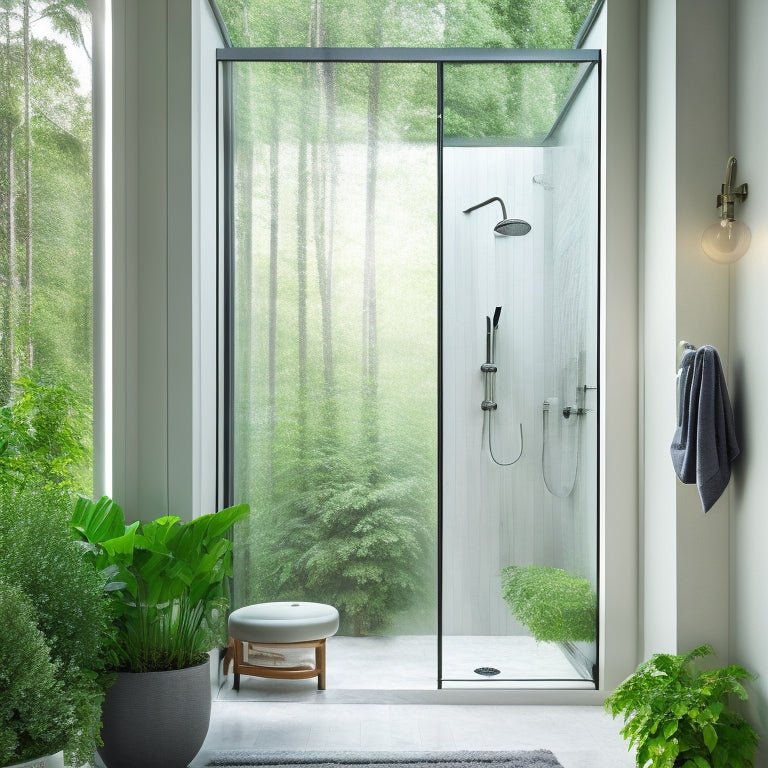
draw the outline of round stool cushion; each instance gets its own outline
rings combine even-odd
[[[332,636],[339,628],[339,615],[337,609],[332,606],[313,602],[272,602],[252,605],[239,608],[231,613],[228,620],[229,635],[237,640],[261,643],[291,643],[318,640]]]

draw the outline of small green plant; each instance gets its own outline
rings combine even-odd
[[[208,651],[221,641],[227,605],[227,582],[232,573],[232,541],[227,535],[231,527],[250,513],[247,505],[235,506],[185,522],[174,516],[164,516],[150,522],[136,522],[126,526],[122,509],[106,496],[97,502],[81,497],[76,503],[72,518],[72,527],[105,580],[113,611],[113,631],[107,647],[109,668],[119,672],[144,672],[180,669],[202,663]]]
[[[561,642],[594,641],[596,629],[596,596],[588,580],[553,567],[537,566],[512,566],[502,569],[502,594],[516,619],[529,629],[538,642]]]
[[[89,465],[90,451],[91,418],[85,405],[70,386],[62,382],[48,380],[34,374],[15,380],[13,398],[9,404],[0,408],[0,487],[26,487],[30,485],[40,485],[75,491],[83,487],[92,472]]]
[[[72,536],[69,521],[74,501],[71,496],[56,489],[31,485],[23,488],[0,487],[0,578],[19,589],[32,607],[35,625],[42,633],[71,707],[75,717],[66,739],[53,750],[64,749],[70,764],[82,764],[90,760],[98,741],[105,681],[101,674],[104,667],[103,645],[109,630],[109,605],[103,590],[103,579],[83,556],[82,549]]]
[[[733,665],[707,670],[696,669],[696,660],[712,653],[711,647],[704,645],[682,655],[657,654],[645,662],[606,699],[605,708],[612,716],[623,715],[625,723],[621,733],[636,750],[636,765],[640,768],[752,768],[758,737],[750,725],[727,705],[730,695],[746,701],[747,693],[740,680],[753,679],[752,675],[742,667]]]
[[[37,628],[35,611],[20,589],[0,581],[0,766],[7,766],[58,752],[64,747],[70,736],[75,720],[74,710],[59,675],[60,667],[51,657],[43,633]]]

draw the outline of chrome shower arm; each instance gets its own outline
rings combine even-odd
[[[469,213],[475,210],[491,203],[495,201],[499,202],[502,208],[502,218],[506,220],[507,216],[505,205],[500,197],[494,196],[484,201],[469,208],[464,210],[463,213]]]

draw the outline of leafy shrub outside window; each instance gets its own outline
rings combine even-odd
[[[91,417],[86,406],[71,387],[61,381],[51,381],[34,374],[19,379],[16,383],[16,394],[10,403],[0,408],[0,487],[26,487],[37,485],[64,490],[86,491],[90,485],[91,431]]]

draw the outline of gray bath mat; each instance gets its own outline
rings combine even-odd
[[[222,751],[208,761],[206,766],[227,766],[231,768],[248,768],[294,766],[302,768],[563,768],[552,752],[547,750],[521,751],[393,752],[298,752],[264,751],[260,752]]]

